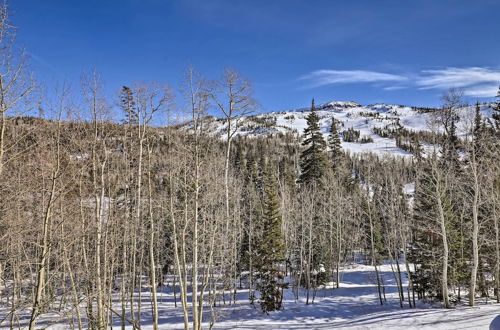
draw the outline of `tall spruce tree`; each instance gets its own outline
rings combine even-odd
[[[420,298],[425,298],[426,295],[437,298],[443,301],[444,307],[449,308],[448,288],[453,279],[453,272],[457,273],[456,268],[463,265],[456,259],[459,254],[460,242],[460,236],[457,232],[460,218],[456,213],[455,201],[457,197],[449,182],[450,177],[453,176],[454,171],[434,153],[427,158],[421,160],[419,164],[419,176],[417,177],[414,201],[414,212],[413,245],[409,257],[410,261],[416,265],[413,277],[416,291]]]
[[[305,139],[302,144],[306,148],[302,153],[300,157],[301,163],[301,173],[299,181],[302,183],[307,184],[313,182],[318,182],[319,180],[324,174],[327,168],[327,158],[325,153],[326,143],[322,135],[319,124],[320,118],[315,111],[314,98],[312,102],[310,114],[306,118],[307,122],[307,126],[304,132]]]
[[[473,140],[473,145],[475,153],[474,157],[479,158],[485,155],[484,145],[481,143],[484,138],[486,133],[482,117],[481,115],[479,102],[476,103],[474,122],[474,125],[472,134]]]
[[[137,125],[139,119],[137,116],[136,106],[132,89],[127,86],[122,86],[122,88],[119,95],[121,108],[125,117],[123,121],[124,124],[133,125]]]
[[[283,234],[281,230],[282,219],[280,214],[279,207],[280,203],[276,188],[277,184],[272,173],[271,167],[267,166],[265,171],[263,216],[261,225],[262,233],[256,244],[255,266],[257,271],[257,289],[260,294],[260,305],[263,312],[267,313],[282,308],[282,290],[288,286],[284,281],[284,273],[281,268],[285,258],[286,250]]]
[[[340,138],[338,132],[336,125],[336,121],[334,117],[332,117],[331,122],[330,129],[330,133],[328,137],[328,146],[330,150],[330,152],[332,163],[332,167],[335,171],[338,167],[340,164],[342,156],[342,150]]]
[[[498,90],[497,97],[498,99],[496,104],[493,108],[494,111],[492,117],[494,121],[496,129],[500,136],[500,85]]]
[[[442,162],[451,168],[455,171],[457,175],[460,173],[460,159],[459,155],[460,147],[460,142],[457,135],[456,130],[456,120],[452,120],[449,126],[448,133],[442,147],[443,151],[443,155]]]

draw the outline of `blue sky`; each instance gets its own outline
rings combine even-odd
[[[341,1],[271,0],[85,0],[11,0],[12,20],[18,28],[18,41],[32,56],[31,64],[39,79],[52,82],[65,79],[77,86],[82,70],[96,68],[101,74],[111,95],[123,85],[138,81],[153,81],[165,82],[176,88],[185,68],[190,64],[208,78],[217,79],[224,67],[230,66],[251,80],[262,112],[307,106],[313,96],[320,103],[336,100],[351,100],[366,104],[383,102],[387,103],[432,106],[440,105],[440,96],[448,87],[462,87],[470,102],[491,100],[500,85],[500,0],[414,0],[410,1],[362,0]]]

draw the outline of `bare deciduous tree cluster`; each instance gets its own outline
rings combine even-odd
[[[330,149],[316,148],[318,164],[306,163],[314,168],[314,180],[304,180],[303,160],[308,146],[292,135],[265,135],[255,139],[236,138],[241,118],[256,108],[250,82],[228,68],[217,83],[207,81],[188,67],[182,87],[183,110],[175,106],[172,88],[158,83],[139,83],[121,88],[117,101],[106,98],[101,80],[95,70],[82,75],[80,93],[85,103],[77,105],[67,84],[37,103],[52,119],[21,116],[29,108],[35,84],[25,69],[25,59],[13,51],[6,6],[0,9],[0,71],[0,308],[5,311],[0,326],[36,328],[43,315],[51,314],[49,323],[66,323],[72,328],[103,329],[117,323],[139,330],[145,319],[150,319],[155,329],[159,329],[159,289],[173,292],[176,308],[183,318],[185,328],[201,329],[204,323],[212,328],[218,318],[218,305],[236,304],[238,292],[247,291],[251,305],[268,293],[265,312],[280,308],[284,290],[290,287],[297,300],[303,295],[307,304],[314,303],[319,289],[332,283],[332,289],[341,286],[341,268],[351,261],[373,264],[379,304],[385,304],[385,283],[390,275],[397,285],[401,307],[416,307],[416,299],[440,299],[446,308],[462,299],[461,291],[468,291],[468,303],[473,306],[478,296],[500,298],[500,183],[498,127],[481,117],[479,109],[464,139],[457,139],[456,126],[460,95],[456,90],[447,96],[442,110],[435,115],[433,124],[444,129],[444,134],[437,132],[436,152],[410,159],[370,155],[350,155],[342,153],[336,130],[332,132]],[[190,120],[184,125],[166,127],[157,124],[164,118],[181,112]],[[219,111],[223,117],[222,137],[212,134],[212,111]],[[391,264],[391,274],[380,272],[381,263]],[[405,186],[415,183],[415,195],[406,193]],[[403,273],[410,279],[405,291]],[[114,113],[116,103],[121,114]],[[320,140],[322,134],[310,134]]]

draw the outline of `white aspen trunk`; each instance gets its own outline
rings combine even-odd
[[[170,210],[172,225],[173,226],[172,230],[174,250],[174,257],[177,274],[179,281],[182,310],[183,311],[184,325],[185,330],[189,330],[189,325],[188,310],[186,294],[186,288],[184,278],[181,267],[181,263],[179,253],[179,246],[177,234],[177,230],[176,217],[174,213],[174,208],[173,197],[171,194],[170,199]]]
[[[83,329],[83,324],[81,319],[80,304],[79,296],[78,291],[74,278],[74,274],[73,269],[69,260],[67,248],[65,244],[63,246],[63,253],[64,263],[67,270],[68,275],[70,282],[73,299],[73,303],[75,308],[78,325],[79,330]],[[64,238],[64,227],[65,226],[61,225],[61,233]]]
[[[469,306],[475,306],[475,293],[476,289],[477,275],[479,263],[479,249],[478,244],[479,224],[478,220],[479,206],[479,196],[480,190],[478,178],[478,173],[477,164],[475,159],[474,150],[473,153],[473,160],[470,165],[472,170],[472,174],[474,181],[474,194],[472,204],[472,250],[473,262],[471,270],[470,284],[469,293]]]
[[[403,256],[405,263],[405,267],[407,275],[408,280],[407,293],[408,297],[408,301],[410,308],[415,307],[414,294],[413,295],[413,304],[412,301],[410,292],[413,292],[413,280],[412,275],[407,257],[407,253],[406,238],[402,232],[401,234],[403,245]]]
[[[56,141],[57,144],[56,149],[56,167],[51,176],[51,187],[50,194],[43,220],[42,239],[42,249],[39,262],[39,269],[37,273],[37,280],[35,297],[29,324],[29,330],[35,329],[36,319],[40,311],[43,295],[43,291],[46,285],[46,274],[47,260],[49,256],[50,246],[49,240],[50,236],[49,229],[50,231],[52,212],[53,204],[55,200],[56,187],[60,174],[60,124],[59,122]]]
[[[211,238],[209,250],[208,265],[206,266],[202,285],[201,284],[200,292],[199,309],[198,314],[199,312],[198,320],[199,320],[196,330],[201,330],[203,311],[204,296],[205,290],[209,283],[212,273],[211,273],[213,261],[213,256],[215,248],[216,226],[213,226],[214,229],[211,233]]]
[[[131,319],[136,323],[134,307],[135,303],[134,294],[135,288],[135,284],[137,277],[137,270],[136,272],[137,264],[136,256],[137,254],[137,232],[139,229],[141,213],[141,205],[142,197],[141,199],[142,189],[142,173],[143,151],[143,133],[140,122],[141,122],[141,118],[139,116],[139,123],[137,128],[138,132],[138,138],[139,146],[138,155],[137,181],[136,192],[136,206],[134,224],[134,231],[132,241],[132,253],[131,251],[132,258],[131,265],[132,269],[131,273],[131,283],[130,296],[131,294],[130,309]]]
[[[139,270],[138,279],[139,277],[138,284],[138,293],[137,314],[137,321],[136,319],[137,328],[139,329],[141,328],[142,312],[142,278],[144,266],[144,250],[140,249]]]
[[[306,301],[306,305],[308,305],[310,296],[311,281],[312,251],[312,242],[313,222],[312,215],[309,215],[309,220],[310,218],[309,225],[308,246],[308,257],[306,273],[307,281]]]
[[[46,284],[45,282],[46,276],[46,266],[49,250],[49,231],[52,214],[52,209],[55,196],[57,178],[58,174],[58,169],[52,175],[51,182],[51,191],[43,221],[42,244],[42,249],[39,262],[39,269],[37,273],[36,291],[34,303],[29,324],[29,329],[31,330],[35,329],[36,319],[39,313],[42,301],[43,290]]]
[[[97,301],[97,326],[100,330],[105,328],[105,320],[104,299],[103,277],[103,273],[101,265],[102,263],[101,259],[102,237],[103,207],[105,196],[104,178],[104,174],[106,163],[105,159],[101,165],[100,178],[100,194],[96,194],[95,198],[96,202],[96,219],[97,223],[96,236],[96,279]]]
[[[448,295],[448,266],[449,250],[447,238],[446,221],[443,207],[441,197],[441,189],[439,181],[440,178],[438,177],[436,188],[436,200],[438,208],[438,211],[440,226],[443,248],[442,276],[442,286],[443,304],[446,309],[450,307]]]
[[[495,279],[496,299],[497,303],[500,303],[500,229],[497,211],[495,206],[494,208],[494,213],[493,215],[495,231],[495,252],[496,256],[495,261]]]
[[[336,288],[340,288],[340,266],[341,262],[342,244],[342,221],[340,217],[337,220],[337,252],[336,273]]]
[[[193,247],[192,276],[192,305],[193,325],[193,329],[199,329],[201,326],[201,320],[198,315],[198,240],[199,242],[198,233],[198,226],[199,190],[199,157],[198,136],[196,136],[195,147],[195,163],[194,165],[195,169],[194,188],[194,208],[193,231]],[[195,134],[199,134],[196,131]]]
[[[158,330],[158,313],[156,281],[156,271],[154,251],[155,227],[153,211],[152,181],[151,178],[152,175],[151,170],[151,155],[152,151],[148,146],[148,176],[149,198],[149,210],[150,226],[149,249],[150,277],[151,294],[152,306],[153,329]]]
[[[367,201],[368,213],[370,229],[370,235],[371,253],[372,263],[374,266],[376,275],[377,285],[377,289],[380,305],[383,305],[383,301],[382,294],[383,296],[381,279],[377,265],[375,246],[374,227],[373,223],[371,206],[369,187],[369,178],[366,183],[367,195],[368,200]]]
[[[0,106],[0,176],[2,175],[3,171],[4,164],[5,142],[6,120],[7,120],[6,116],[6,112],[5,105],[2,103]],[[2,79],[0,76],[0,86],[2,86]]]

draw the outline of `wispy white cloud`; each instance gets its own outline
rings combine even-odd
[[[360,70],[317,70],[301,77],[299,79],[308,81],[308,88],[337,84],[358,83],[371,83],[378,87],[388,91],[412,87],[424,90],[436,89],[439,90],[446,90],[450,88],[459,88],[463,89],[466,96],[475,97],[493,97],[497,95],[498,87],[500,83],[500,69],[495,69],[480,67],[469,67],[463,68],[450,67],[442,69],[433,69],[423,70],[417,74],[396,74],[380,72]]]
[[[500,70],[493,70],[488,68],[476,67],[460,68],[450,67],[445,69],[433,70],[423,70],[416,83],[423,89],[447,89],[451,87],[464,88],[487,83],[500,83]]]
[[[407,88],[407,86],[399,85],[400,86],[395,85],[397,86],[387,86],[382,88],[385,90],[390,91],[395,90],[399,90]]]
[[[488,85],[480,85],[471,87],[464,89],[464,95],[474,97],[492,97],[496,96],[498,92],[499,84],[497,83],[492,83]]]
[[[310,83],[308,87],[316,87],[333,84],[352,83],[364,83],[387,82],[400,82],[405,81],[409,78],[402,76],[393,74],[361,70],[317,70],[301,77],[298,79],[304,80],[308,80]]]

